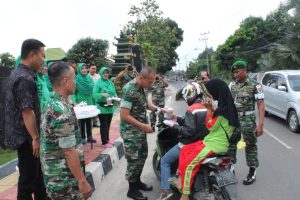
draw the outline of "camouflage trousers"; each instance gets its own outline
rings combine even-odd
[[[150,114],[150,118],[151,126],[154,126],[155,125],[157,120],[157,116],[155,112],[153,110]],[[160,123],[162,122],[164,118],[164,115],[161,111],[158,116],[158,122]],[[153,104],[161,108],[165,107],[165,104],[163,103],[152,102],[155,103]]]
[[[126,174],[125,176],[128,181],[132,183],[136,182],[139,180],[142,173],[143,168],[148,155],[148,147],[146,133],[144,133],[139,130],[136,129],[132,129],[121,133],[121,135],[124,141],[125,157],[127,161],[127,167]]]
[[[245,151],[246,158],[246,162],[249,167],[253,167],[256,168],[259,166],[259,162],[257,156],[257,145],[256,128],[255,115],[248,115],[250,116],[246,116],[240,117],[240,121],[242,133],[242,136],[246,144]],[[237,146],[231,144],[228,150],[228,154],[232,156],[234,160],[233,159],[233,163],[236,163],[236,156]]]
[[[50,199],[57,200],[83,200],[85,199],[81,197],[78,186],[70,186],[57,191],[48,190],[48,187],[47,189],[47,193]]]

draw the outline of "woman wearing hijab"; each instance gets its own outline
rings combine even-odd
[[[210,132],[204,139],[188,145],[182,147],[180,154],[178,172],[179,176],[179,180],[177,180],[177,186],[182,189],[182,193],[181,200],[185,200],[189,199],[189,196],[195,175],[199,169],[201,164],[204,159],[216,153],[226,152],[229,146],[229,142],[227,136],[227,134],[230,139],[235,128],[239,127],[238,116],[236,108],[233,101],[231,93],[226,83],[219,79],[213,79],[204,84],[211,97],[204,100],[204,104],[207,109],[206,123],[206,127]],[[212,108],[213,101],[218,103],[217,108]],[[191,177],[186,177],[186,174],[191,174]]]
[[[52,85],[49,78],[48,73],[49,72],[46,72],[43,77],[44,79],[44,81],[47,87],[49,92],[52,92],[53,90]],[[55,62],[49,62],[47,65],[48,70],[53,66]]]
[[[109,72],[108,68],[104,67],[102,67],[100,71],[100,78],[96,83],[93,90],[93,96],[95,100],[97,106],[100,111],[100,114],[98,115],[100,122],[100,128],[101,140],[103,145],[108,148],[111,148],[113,143],[109,139],[109,133],[110,125],[111,123],[114,110],[114,106],[112,105],[107,105],[107,100],[108,98],[117,97],[115,87],[113,83],[109,78]]]
[[[40,102],[40,107],[42,112],[47,104],[48,98],[49,100],[50,93],[48,89],[46,81],[44,79],[44,75],[47,74],[48,67],[47,66],[47,61],[44,61],[41,72],[36,73],[37,75],[37,79],[36,83],[38,90]]]
[[[88,106],[89,105],[94,105],[93,96],[93,88],[94,84],[92,79],[88,74],[88,72],[87,67],[85,63],[79,63],[78,65],[76,79],[76,90],[73,96],[73,101],[77,103],[84,102],[86,102]],[[85,145],[86,141],[96,143],[96,140],[92,138],[92,123],[91,118],[88,118],[84,119],[80,119],[80,124],[82,143]]]

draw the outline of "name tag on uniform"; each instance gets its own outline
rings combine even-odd
[[[254,95],[256,100],[260,100],[264,99],[264,93],[259,93]]]

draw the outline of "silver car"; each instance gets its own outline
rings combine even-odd
[[[261,80],[261,83],[263,86],[265,97],[265,105],[266,115],[269,113],[273,114],[281,118],[285,119],[291,131],[296,132],[300,131],[299,121],[300,113],[300,70],[281,70],[279,71],[271,71],[265,72]]]

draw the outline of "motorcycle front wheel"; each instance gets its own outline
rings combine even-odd
[[[160,181],[161,178],[160,163],[160,161],[161,159],[157,152],[155,152],[153,156],[152,163],[154,172],[156,176]]]

